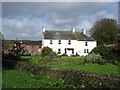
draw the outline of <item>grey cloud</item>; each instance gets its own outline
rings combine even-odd
[[[88,30],[91,28],[95,21],[101,18],[108,17],[116,19],[115,9],[118,7],[114,6],[118,4],[117,3],[109,2],[83,2],[77,2],[73,3],[69,2],[58,3],[46,2],[45,3],[41,2],[18,2],[14,3],[10,2],[3,2],[2,6],[3,24],[3,31],[5,35],[6,39],[16,39],[14,38],[18,36],[22,39],[41,39],[42,32],[41,28],[44,27],[48,28],[49,29],[64,29],[68,28],[69,29],[73,27],[74,27],[79,30],[78,31],[82,29],[82,28],[86,28],[87,29],[87,35],[89,31]],[[108,12],[110,11],[114,13],[112,13]]]

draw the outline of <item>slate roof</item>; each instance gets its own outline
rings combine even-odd
[[[80,32],[76,32],[74,33],[71,31],[64,31],[60,30],[62,31],[48,30],[50,31],[46,30],[47,31],[43,32],[44,36],[44,39],[48,39],[59,40],[72,40],[85,41],[95,41],[95,40],[87,36]]]

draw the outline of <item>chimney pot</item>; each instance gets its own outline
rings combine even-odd
[[[42,28],[43,32],[45,32],[45,28],[44,27]]]
[[[75,33],[75,28],[72,28],[73,33]]]
[[[86,34],[86,29],[82,29],[82,32],[85,36]]]

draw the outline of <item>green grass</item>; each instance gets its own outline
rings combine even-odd
[[[62,68],[66,69],[79,70],[91,72],[99,74],[107,74],[116,75],[120,75],[119,71],[118,73],[118,68],[120,68],[120,66],[116,65],[51,65],[54,67]]]
[[[68,57],[62,58],[53,58],[38,56],[21,56],[21,57],[23,60],[23,62],[25,58],[26,60],[25,61],[31,62],[36,64],[43,65],[52,65],[50,64],[54,65],[52,64],[57,65],[55,64],[60,65],[78,65],[84,62],[84,58],[79,58],[81,57],[77,58],[79,57],[73,58],[66,58]]]
[[[25,73],[15,70],[11,70],[7,69],[4,68],[3,73],[3,77],[2,75],[3,79],[3,83],[2,81],[3,85],[3,88],[63,88],[67,86],[68,87],[74,87],[70,85],[64,85],[64,81],[62,80],[53,80],[50,78],[44,76],[36,75],[38,76],[34,75]]]
[[[47,57],[37,56],[22,56],[23,59],[26,59],[24,58],[28,59],[29,62],[35,63],[41,65],[49,65],[55,67],[63,68],[66,69],[81,70],[95,73],[102,74],[109,74],[116,75],[120,75],[119,71],[118,73],[118,68],[120,68],[120,66],[114,65],[81,65],[84,61],[85,58],[81,58],[83,57],[79,58],[80,57],[73,58],[66,57],[62,58],[51,58],[54,60],[51,60],[51,59]]]

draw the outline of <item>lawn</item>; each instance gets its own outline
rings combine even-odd
[[[120,66],[116,65],[51,65],[54,67],[62,68],[66,69],[79,70],[91,72],[99,74],[107,74],[116,75],[120,75],[119,71],[118,70],[120,67]]]
[[[74,87],[71,85],[64,85],[64,81],[62,80],[52,80],[52,79],[45,76],[35,75],[29,74],[15,70],[5,69],[4,67],[3,72],[3,77],[2,75],[3,80],[2,85],[3,83],[3,88],[61,88],[70,87]]]
[[[23,60],[26,59],[25,61],[31,62],[36,64],[43,65],[52,65],[50,64],[54,65],[52,64],[57,65],[55,64],[60,65],[78,65],[82,63],[83,63],[85,58],[78,57],[74,58],[65,57],[63,58],[54,58],[50,57],[52,58],[47,57],[37,56],[21,56],[21,57]]]
[[[118,73],[118,68],[120,68],[120,66],[116,65],[82,65],[83,61],[84,63],[85,58],[83,57],[76,57],[72,58],[68,57],[60,58],[51,58],[39,56],[24,56],[20,57],[24,60],[24,59],[28,59],[28,61],[36,64],[43,65],[49,65],[53,67],[63,68],[66,69],[81,70],[95,73],[102,74],[109,74],[116,75],[120,75],[119,71]]]

